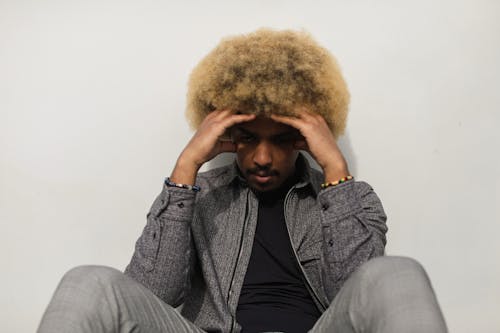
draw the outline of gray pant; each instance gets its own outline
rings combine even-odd
[[[406,257],[385,256],[375,258],[362,265],[345,283],[329,307],[318,320],[310,333],[329,332],[347,333],[356,332],[382,332],[386,333],[419,332],[447,332],[446,325],[428,277],[422,266],[414,260]],[[184,318],[173,308],[162,301],[142,285],[115,269],[101,266],[79,266],[65,274],[44,314],[38,329],[38,333],[91,332],[196,332],[203,333],[203,331]]]

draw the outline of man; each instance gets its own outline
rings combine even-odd
[[[39,332],[264,332],[446,332],[446,326],[428,278],[421,265],[409,258],[384,256],[386,217],[378,196],[367,183],[354,180],[335,139],[344,131],[349,97],[345,83],[332,56],[305,33],[262,29],[250,34],[226,39],[197,66],[191,75],[188,97],[188,116],[197,131],[178,158],[174,168],[148,213],[146,225],[124,274],[111,268],[92,266],[78,267],[65,274],[40,324]],[[234,152],[237,158],[233,164],[201,173],[200,167],[222,152]],[[321,168],[321,172],[310,167],[300,150],[307,151]]]

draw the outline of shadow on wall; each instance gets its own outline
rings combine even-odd
[[[345,134],[338,139],[337,143],[344,156],[347,161],[351,175],[356,176],[357,174],[357,160],[349,138],[349,132],[346,130]],[[235,157],[235,153],[222,153],[213,159],[203,166],[202,170],[204,171],[209,170],[226,165],[232,163]],[[320,166],[312,158],[308,153],[304,154],[310,163],[312,167],[321,170]]]

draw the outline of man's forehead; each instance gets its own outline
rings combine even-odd
[[[240,133],[256,135],[261,137],[282,136],[280,135],[296,134],[298,131],[294,128],[285,124],[278,123],[262,122],[255,122],[251,122],[241,123],[234,126],[235,130]]]

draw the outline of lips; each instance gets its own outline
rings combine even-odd
[[[251,175],[258,183],[266,183],[271,179],[272,175],[268,173],[256,173]]]
[[[262,172],[257,172],[253,174],[260,177],[267,177],[272,175],[270,173]]]
[[[262,177],[257,175],[255,175],[255,180],[259,183],[266,183],[270,180],[271,176]]]

